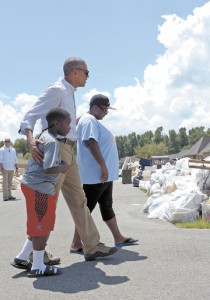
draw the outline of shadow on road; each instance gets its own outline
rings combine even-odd
[[[115,285],[122,284],[130,280],[127,276],[116,276],[108,275],[103,271],[96,266],[99,262],[111,267],[110,270],[114,266],[130,261],[142,261],[148,258],[145,256],[139,256],[139,253],[131,250],[119,249],[121,250],[112,257],[108,257],[103,259],[87,262],[86,261],[82,262],[75,263],[68,267],[62,268],[62,275],[53,277],[47,277],[37,278],[33,279],[33,285],[35,289],[46,290],[53,292],[69,293],[71,294],[97,289],[100,287],[100,284],[109,285]],[[12,278],[17,279],[27,275],[27,272],[22,272]]]

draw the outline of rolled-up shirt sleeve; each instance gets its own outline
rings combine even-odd
[[[37,121],[37,120],[41,119],[42,128],[43,127],[47,127],[46,115],[51,108],[55,107],[59,107],[60,102],[62,98],[62,91],[59,87],[55,86],[49,86],[45,92],[40,96],[31,108],[25,115],[20,125],[20,130],[19,132],[24,135],[26,134],[24,129],[30,129],[32,132],[34,129],[34,127]]]

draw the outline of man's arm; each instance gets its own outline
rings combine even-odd
[[[20,125],[20,133],[24,135],[26,135],[26,129],[30,129],[33,133],[34,127],[38,119],[40,119],[45,123],[43,127],[47,127],[47,122],[45,118],[46,115],[51,108],[55,107],[59,107],[60,102],[62,98],[62,92],[60,87],[56,86],[51,86],[47,88],[47,89],[36,101],[33,105],[25,115]]]
[[[34,138],[33,135],[34,126],[35,126],[37,120],[40,119],[45,120],[45,117],[48,111],[53,107],[58,107],[60,102],[61,96],[61,92],[60,88],[56,87],[49,87],[37,100],[30,110],[25,115],[23,120],[20,125],[20,133],[26,135],[29,147],[31,154],[36,162],[42,162],[43,158],[43,154],[37,147],[38,143],[43,143],[39,140]],[[47,121],[45,121],[46,125],[47,128]]]
[[[41,163],[43,159],[44,156],[42,152],[38,149],[37,145],[40,143],[43,143],[39,140],[34,138],[33,136],[33,132],[29,129],[25,129],[25,133],[26,133],[27,140],[31,154],[36,162]]]
[[[94,158],[100,166],[101,168],[101,174],[100,179],[102,183],[106,182],[108,179],[108,172],[105,161],[102,155],[99,147],[97,142],[94,139],[90,138],[86,143],[87,146]]]

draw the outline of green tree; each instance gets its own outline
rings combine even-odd
[[[30,153],[28,152],[24,155],[24,159],[28,160],[30,156]]]
[[[118,150],[119,158],[124,158],[126,156],[125,153],[125,149],[126,137],[124,136],[117,136],[116,138],[116,142]]]
[[[173,154],[174,153],[178,153],[180,148],[180,145],[178,140],[178,136],[176,132],[174,131],[176,130],[169,130],[169,153]]]
[[[196,127],[189,130],[189,136],[188,141],[190,146],[192,146],[202,137],[206,135],[205,131],[204,133],[204,129],[205,127],[203,126],[199,126],[201,127]]]
[[[29,149],[27,142],[24,138],[20,138],[22,139],[17,139],[14,144],[14,148],[15,148],[17,153],[23,153],[23,157],[27,152],[30,152]]]
[[[210,136],[210,128],[208,128],[206,132],[206,135],[209,136]]]
[[[135,153],[135,148],[136,148],[138,144],[137,137],[135,132],[132,132],[132,133],[128,135],[127,140],[127,145],[128,143],[130,147],[129,152],[130,153],[129,156],[133,156]]]
[[[154,134],[153,141],[157,144],[158,144],[163,141],[162,130],[163,132],[163,127],[161,126],[157,128]]]
[[[137,139],[139,147],[140,146],[144,146],[144,145],[152,143],[153,138],[154,136],[152,131],[150,130],[151,131],[146,131],[145,133],[141,135],[137,135]]]
[[[168,147],[162,142],[158,144],[154,143],[151,143],[146,145],[142,147],[138,146],[136,149],[136,157],[140,158],[142,157],[146,158],[150,158],[152,156],[157,156],[168,155]]]
[[[183,127],[179,129],[178,138],[180,146],[181,149],[186,146],[188,145],[188,138],[186,130],[187,129]]]

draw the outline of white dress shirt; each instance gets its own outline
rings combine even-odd
[[[18,162],[16,152],[16,150],[11,146],[8,147],[4,146],[1,148],[0,149],[0,164],[1,162],[3,164],[3,168],[8,171],[10,170],[14,170],[15,166]]]
[[[60,79],[48,87],[46,91],[40,96],[30,110],[26,114],[20,126],[20,130],[21,134],[25,134],[25,129],[30,129],[33,131],[37,120],[41,119],[41,124],[42,130],[48,127],[47,126],[46,115],[50,109],[57,107],[64,109],[70,113],[71,121],[71,125],[70,123],[71,128],[69,132],[66,137],[71,140],[77,140],[76,125],[76,109],[74,97],[74,93],[76,89],[69,83],[64,79]]]

